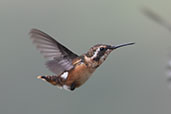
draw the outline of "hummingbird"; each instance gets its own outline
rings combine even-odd
[[[113,45],[99,44],[95,45],[92,47],[85,53],[79,56],[71,51],[63,45],[47,34],[37,29],[32,29],[29,34],[32,41],[40,52],[47,60],[45,64],[48,69],[55,74],[53,75],[41,75],[36,78],[41,79],[50,83],[51,84],[60,88],[64,88],[64,89],[72,91],[84,84],[90,77],[95,70],[102,64],[110,53],[114,50],[118,48],[134,44],[133,42],[129,43],[122,44],[114,46]]]

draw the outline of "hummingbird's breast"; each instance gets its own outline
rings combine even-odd
[[[94,71],[96,70],[94,69],[92,69],[88,67],[86,63],[81,61],[82,60],[76,60],[75,63],[76,63],[74,68],[70,71],[67,79],[65,83],[65,85],[69,86],[73,83],[77,84],[76,85],[76,88],[80,86],[86,82]]]

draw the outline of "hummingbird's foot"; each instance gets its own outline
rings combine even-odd
[[[74,90],[76,86],[75,82],[73,82],[70,87],[70,90],[73,91]]]

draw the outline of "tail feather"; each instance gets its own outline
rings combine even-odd
[[[60,87],[62,87],[62,84],[58,76],[37,76],[38,79],[43,79],[41,80],[46,81],[52,84],[52,85],[56,85]]]

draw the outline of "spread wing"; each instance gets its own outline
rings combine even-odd
[[[73,68],[72,61],[73,59],[78,57],[79,56],[75,54],[58,42],[50,36],[47,34],[37,29],[32,29],[30,32],[30,38],[31,38],[33,42],[39,50],[48,61],[46,63],[47,68],[54,73],[58,75],[65,71],[65,70],[69,70]]]

